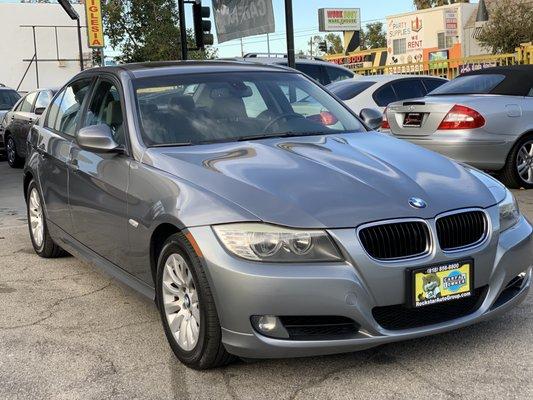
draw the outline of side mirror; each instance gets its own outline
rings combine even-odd
[[[377,130],[380,127],[383,120],[383,113],[376,109],[365,108],[361,110],[360,115],[361,118],[366,125],[373,130]]]
[[[46,109],[45,107],[37,107],[36,109],[35,107],[34,113],[37,115],[42,115]]]
[[[115,142],[112,132],[109,126],[104,124],[100,124],[98,125],[88,126],[80,129],[77,136],[78,145],[83,149],[97,153],[118,152],[123,148],[119,144]]]

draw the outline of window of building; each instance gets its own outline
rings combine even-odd
[[[448,36],[446,36],[445,32],[440,32],[436,35],[438,35],[438,48],[441,49],[447,49],[453,47],[454,41],[454,37]]]
[[[394,39],[393,42],[393,53],[394,55],[405,54],[406,52],[406,39],[404,38],[400,39]]]

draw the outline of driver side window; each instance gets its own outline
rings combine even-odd
[[[118,89],[112,82],[103,80],[97,84],[82,127],[105,124],[111,129],[115,141],[120,145],[126,146],[123,119],[122,106]]]

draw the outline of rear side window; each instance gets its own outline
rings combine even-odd
[[[353,78],[353,73],[352,73],[341,68],[328,66],[326,67],[325,67],[329,80],[329,82],[336,82],[344,80],[351,78]]]
[[[428,93],[436,89],[446,83],[447,81],[443,79],[433,79],[429,78],[427,79],[423,79],[424,86],[425,86]]]
[[[25,97],[20,107],[20,111],[23,112],[31,112],[35,98],[37,94],[37,92],[32,92]]]
[[[375,92],[373,96],[374,100],[379,107],[385,107],[389,104],[398,100],[392,86],[390,83],[383,86]]]
[[[371,81],[344,81],[328,86],[329,90],[342,100],[348,100],[352,99],[360,94],[367,89],[374,85],[377,82]]]
[[[505,75],[493,74],[481,74],[479,75],[473,75],[461,76],[441,86],[430,93],[430,95],[444,95],[467,94],[488,94],[501,83],[505,79]]]
[[[72,83],[63,90],[59,94],[54,100],[50,107],[50,110],[47,117],[46,126],[56,131],[72,136],[74,135],[81,112],[81,106],[85,97],[88,93],[91,83],[91,79],[83,79]]]
[[[16,92],[12,90],[0,90],[0,110],[8,110],[12,108],[20,98],[20,97],[17,92]]]
[[[329,83],[323,76],[321,66],[318,64],[309,64],[297,63],[296,65],[296,69],[302,72],[310,77],[315,80],[325,85],[325,84]]]
[[[400,80],[393,83],[393,87],[396,93],[397,99],[398,101],[415,98],[424,97],[426,94],[425,88],[422,83],[420,79],[408,79],[406,80]]]

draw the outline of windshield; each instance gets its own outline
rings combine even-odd
[[[431,92],[427,95],[444,95],[467,94],[488,94],[505,79],[505,75],[489,74],[481,74],[479,75],[470,75],[457,77],[457,78],[444,84]]]
[[[0,90],[0,110],[10,110],[20,98],[20,96],[16,91],[12,90]]]
[[[327,86],[329,90],[342,100],[349,100],[355,97],[360,94],[367,89],[377,83],[373,81],[364,81],[348,80],[344,80],[346,81],[337,82]]]
[[[295,136],[352,132],[365,130],[360,122],[345,108],[317,85],[299,74],[289,73],[250,72],[203,74],[143,78],[133,81],[140,118],[141,133],[146,144],[152,146],[199,144],[221,141],[249,140],[275,136]]]

